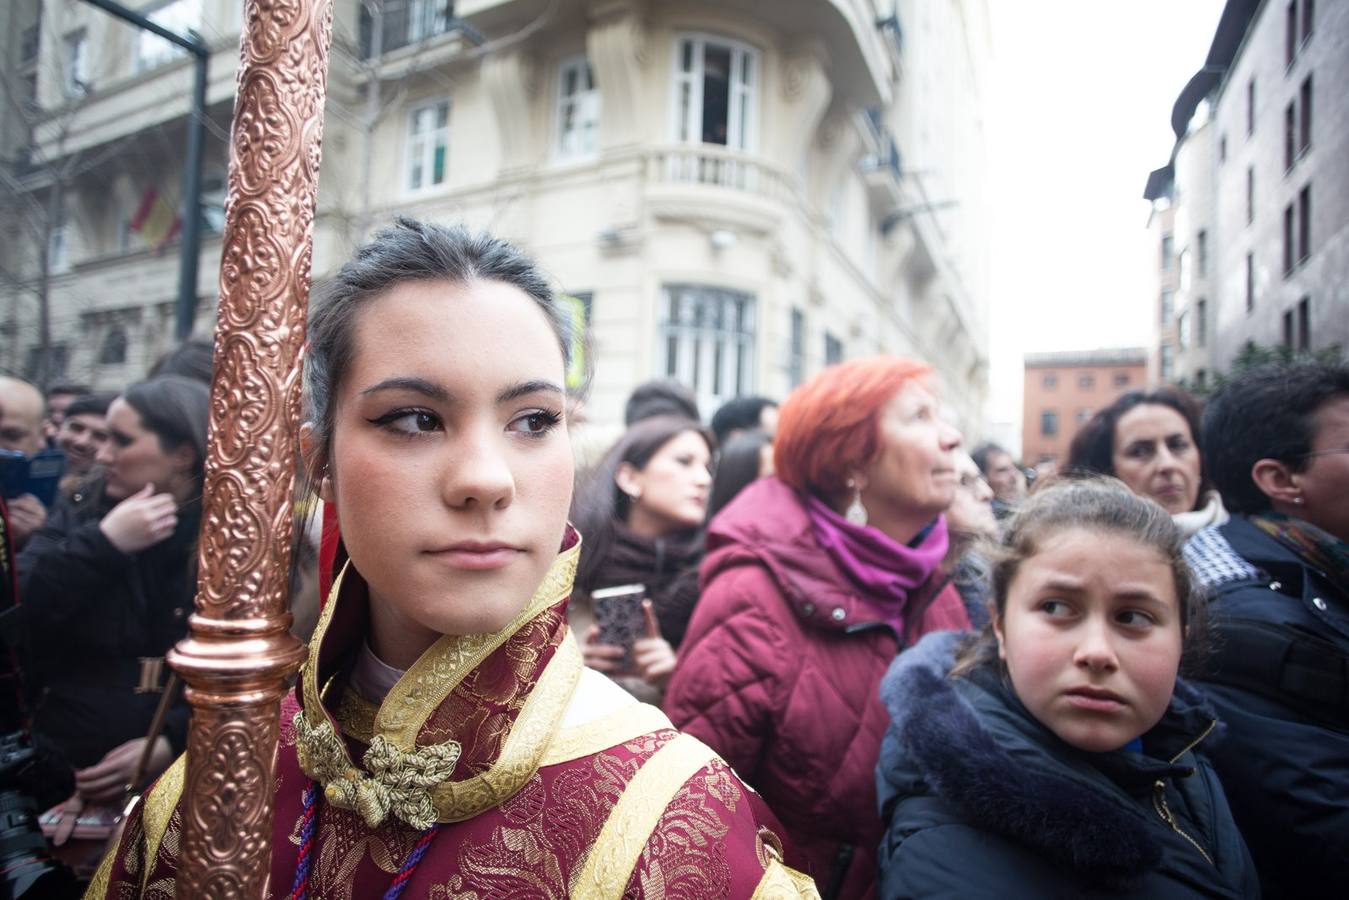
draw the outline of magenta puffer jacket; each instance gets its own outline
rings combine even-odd
[[[665,710],[677,727],[709,744],[770,804],[825,898],[871,898],[876,894],[876,852],[884,830],[877,809],[874,771],[889,717],[877,694],[880,680],[903,645],[892,628],[866,614],[857,589],[816,540],[806,509],[797,492],[771,477],[751,484],[710,524],[701,576],[702,593],[680,650],[678,664],[666,694]],[[928,604],[937,583],[913,597],[907,646],[930,631],[966,629],[970,624],[955,588],[945,585]]]

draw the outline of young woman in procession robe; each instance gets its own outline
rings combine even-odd
[[[345,553],[295,690],[282,707],[269,894],[273,897],[699,897],[818,896],[809,880],[784,866],[771,812],[712,751],[597,673],[586,669],[565,615],[581,539],[566,521],[573,480],[563,386],[571,340],[555,295],[532,262],[510,246],[489,237],[400,218],[343,267],[311,313],[306,368],[309,420],[302,430],[303,451],[321,498],[336,507]],[[106,859],[88,897],[172,897],[178,864],[184,761],[179,759],[132,813],[118,849]]]

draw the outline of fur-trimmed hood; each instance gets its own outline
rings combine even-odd
[[[965,822],[1028,847],[1038,856],[1090,883],[1123,884],[1158,866],[1163,855],[1161,822],[1146,811],[1150,789],[1157,781],[1190,776],[1197,761],[1184,749],[1207,732],[1206,742],[1217,738],[1211,707],[1198,691],[1180,681],[1166,715],[1144,738],[1145,753],[1084,754],[1066,745],[1027,712],[997,672],[988,667],[956,679],[947,678],[964,635],[936,632],[899,657],[883,681],[880,693],[893,721],[883,744],[878,772],[879,803],[887,821],[899,801],[915,794],[933,794],[954,808]]]

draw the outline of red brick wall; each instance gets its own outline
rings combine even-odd
[[[1124,392],[1144,388],[1146,384],[1146,365],[1141,362],[1132,364],[1047,366],[1038,364],[1024,369],[1022,461],[1029,466],[1047,458],[1061,463],[1066,460],[1069,445],[1080,424]],[[1043,435],[1042,424],[1044,412],[1054,412],[1057,418],[1057,434]],[[1052,376],[1053,384],[1047,383],[1047,376]],[[1116,378],[1128,380],[1121,384],[1116,382]]]

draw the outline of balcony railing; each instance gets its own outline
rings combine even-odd
[[[764,159],[739,151],[708,145],[690,145],[652,149],[647,154],[647,179],[651,183],[700,185],[739,191],[782,202],[792,200],[795,186],[790,175]]]
[[[403,48],[462,28],[462,23],[454,17],[454,3],[450,0],[383,0],[379,47],[375,47],[375,22],[368,8],[363,4],[360,11],[360,52],[363,59],[390,53]]]

